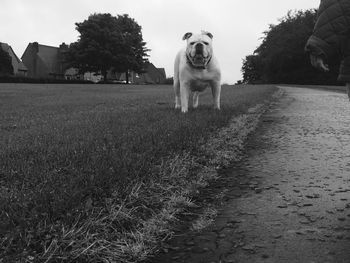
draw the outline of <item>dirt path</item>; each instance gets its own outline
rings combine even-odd
[[[231,169],[225,172],[225,179],[221,180],[222,187],[228,190],[225,204],[219,209],[219,213],[213,225],[201,233],[191,232],[184,233],[173,239],[163,253],[150,261],[154,263],[183,262],[189,263],[234,262],[242,263],[267,262],[309,263],[314,262],[350,262],[350,104],[344,94],[300,88],[284,88],[285,94],[262,118],[262,123],[248,143],[245,158]]]

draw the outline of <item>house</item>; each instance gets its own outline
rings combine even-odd
[[[22,57],[22,61],[28,70],[27,76],[33,78],[43,78],[66,79],[70,80],[79,79],[88,80],[94,82],[99,82],[103,77],[99,74],[89,72],[81,75],[76,68],[70,68],[66,60],[66,55],[69,49],[69,48],[64,42],[58,47],[49,46],[40,44],[37,41],[32,43],[29,43]],[[129,73],[129,82],[137,84],[160,84],[164,83],[166,79],[165,70],[162,68],[157,68],[151,63],[147,63],[143,74],[138,74],[134,72]],[[125,73],[116,73],[112,70],[109,70],[107,75],[109,80],[121,81],[122,82],[126,80]]]
[[[26,67],[22,62],[17,56],[10,45],[3,43],[0,42],[0,48],[9,54],[12,60],[12,64],[14,71],[14,75],[17,76],[26,76],[27,74],[28,69]]]
[[[37,42],[32,42],[34,43],[29,43],[25,51],[22,56],[22,60],[25,65],[28,69],[28,77],[37,78],[48,78],[63,79],[65,78],[64,73],[67,68],[67,64],[65,61],[65,55],[68,51],[68,47],[64,42],[58,47],[49,46],[40,44]]]
[[[129,79],[130,83],[137,84],[164,84],[166,80],[166,76],[165,69],[163,68],[159,68],[155,67],[152,63],[146,63],[143,73],[130,72],[129,75]],[[118,81],[124,81],[126,80],[125,75],[125,73],[116,73],[116,75],[115,76],[109,75],[107,76],[112,79],[116,79]]]
[[[138,74],[134,72],[132,73],[131,78],[132,82],[136,84],[164,84],[166,80],[165,68],[157,68],[151,63],[147,63],[144,70],[145,72],[146,73]]]

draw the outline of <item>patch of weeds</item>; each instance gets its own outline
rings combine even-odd
[[[192,224],[191,229],[195,231],[200,231],[210,226],[214,221],[217,215],[217,211],[215,208],[209,207],[202,212],[198,219],[195,220]]]

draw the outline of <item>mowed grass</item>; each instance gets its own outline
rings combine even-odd
[[[200,107],[183,114],[173,109],[174,94],[171,86],[96,85],[56,85],[0,84],[0,262],[25,262],[135,262],[144,259],[152,252],[159,238],[164,238],[172,232],[167,226],[181,210],[182,206],[190,205],[190,198],[196,191],[195,173],[199,165],[205,165],[206,157],[200,147],[216,130],[226,125],[232,117],[245,113],[250,108],[267,100],[276,89],[272,86],[224,86],[222,92],[222,111],[213,111],[210,90],[200,95]]]

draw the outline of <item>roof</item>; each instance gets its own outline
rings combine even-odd
[[[164,68],[157,68],[160,73],[164,76],[165,79],[166,77],[166,73]]]
[[[28,70],[26,66],[23,63],[18,57],[14,51],[13,50],[11,46],[6,43],[4,43],[0,42],[0,46],[5,52],[9,53],[9,54],[12,58],[16,59],[16,60],[18,64],[18,70],[21,71],[26,71]]]
[[[13,54],[18,63],[22,62],[21,61],[17,56],[13,50],[11,46],[6,43],[1,43],[0,41],[1,48],[5,51],[10,54],[11,53]]]
[[[152,78],[163,78],[165,79],[166,77],[164,68],[158,68],[154,66],[154,64],[149,62],[149,63],[146,64],[146,69],[145,67],[146,72],[152,76]]]
[[[61,54],[68,46],[63,43],[60,47],[56,47],[47,45],[40,44],[37,42],[29,43],[22,57],[26,64],[32,64],[28,61],[32,60],[30,58],[34,56],[40,61],[41,65],[44,65],[46,71],[50,74],[64,74],[64,68]],[[37,66],[30,65],[31,69],[32,68]],[[42,73],[43,73],[39,70]]]
[[[51,71],[51,72],[55,72],[56,70],[57,65],[58,61],[58,49],[59,48],[50,46],[38,44],[38,55]]]

